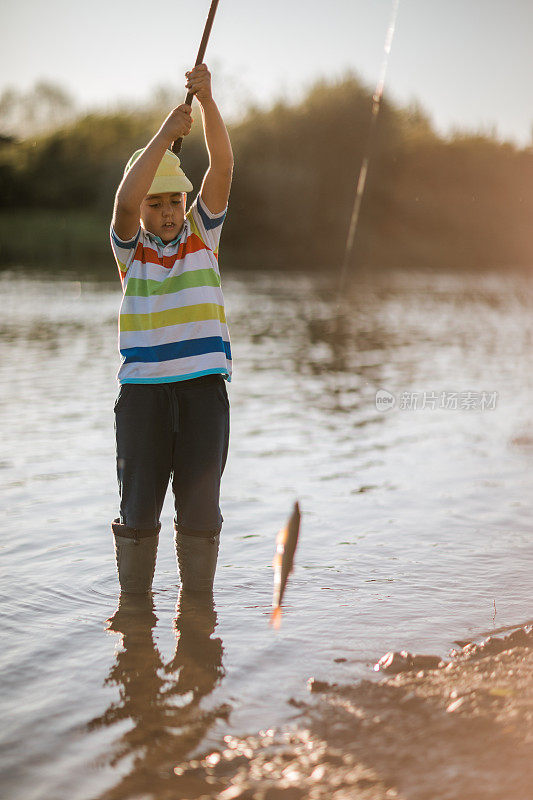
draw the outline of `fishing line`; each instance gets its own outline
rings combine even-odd
[[[337,308],[339,308],[341,298],[350,261],[352,256],[359,219],[361,206],[364,193],[377,121],[381,105],[391,48],[394,35],[399,5],[399,0],[393,0],[392,9],[384,45],[384,53],[380,72],[373,98],[371,117],[366,144],[357,182],[355,196],[345,247],[344,256],[341,267],[337,295]]]

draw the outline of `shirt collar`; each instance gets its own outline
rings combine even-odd
[[[160,237],[146,230],[147,237],[152,241],[162,247],[166,247],[171,246],[177,244],[181,240],[184,230],[185,224],[181,230],[177,237],[175,237],[172,241],[164,243]]]

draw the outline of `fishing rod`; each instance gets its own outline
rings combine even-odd
[[[203,62],[204,56],[208,42],[219,0],[212,0],[198,52],[195,64],[194,66],[197,66]],[[172,142],[172,152],[176,155],[180,153],[183,140],[183,136]],[[190,91],[187,93],[184,103],[190,106],[194,97],[194,93]]]
[[[373,97],[371,117],[364,154],[358,178],[351,217],[347,235],[343,260],[340,272],[337,296],[337,306],[340,306],[340,299],[344,290],[344,286],[346,275],[353,251],[368,171],[378,115],[380,110],[389,58],[394,34],[399,5],[399,0],[394,0],[384,45],[384,54],[379,77]]]

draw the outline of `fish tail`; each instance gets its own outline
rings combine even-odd
[[[270,618],[270,623],[275,629],[279,629],[281,622],[282,611],[280,606],[276,606],[272,612]]]

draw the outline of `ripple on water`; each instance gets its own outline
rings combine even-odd
[[[0,664],[9,695],[0,743],[11,749],[0,765],[10,777],[4,784],[11,797],[25,799],[38,787],[42,797],[127,798],[132,786],[157,798],[173,762],[228,730],[247,732],[285,720],[293,711],[286,699],[303,696],[310,673],[332,680],[350,680],[366,674],[366,665],[391,648],[445,652],[455,638],[512,624],[528,616],[531,588],[529,401],[533,352],[529,335],[533,289],[519,277],[396,274],[363,279],[347,293],[348,313],[334,326],[334,302],[321,277],[260,274],[229,276],[224,289],[231,301],[235,377],[228,389],[232,411],[231,449],[221,488],[224,524],[214,609],[180,608],[173,543],[171,503],[165,505],[153,596],[144,605],[119,601],[109,520],[116,516],[112,406],[115,396],[117,287],[63,284],[11,276],[0,280],[4,301],[0,344],[1,368],[10,380],[1,400],[6,455],[0,463],[8,510],[3,528],[3,615],[7,634]],[[269,629],[274,539],[297,496],[303,505],[302,532],[280,632]],[[401,393],[491,390],[499,392],[496,410],[471,414],[458,410],[399,408]],[[398,403],[389,413],[378,412],[374,399],[378,388],[394,393]]]

